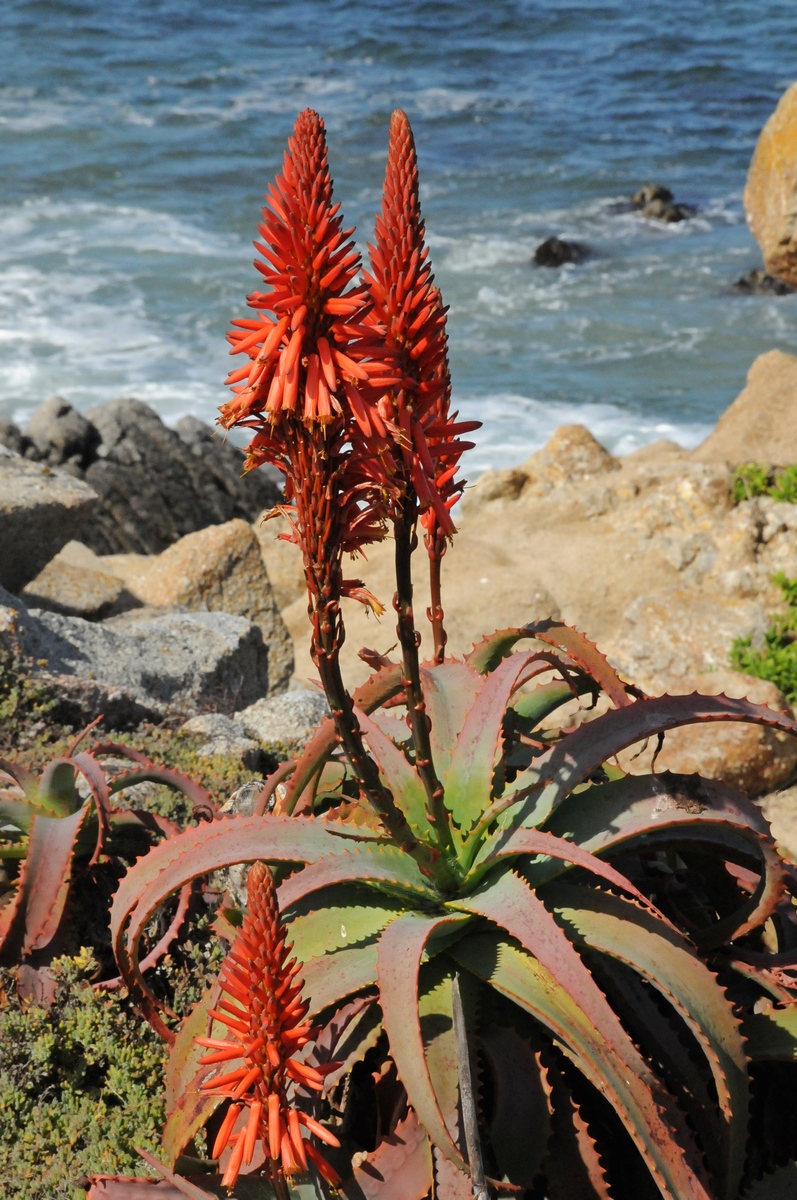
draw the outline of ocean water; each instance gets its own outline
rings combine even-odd
[[[399,104],[410,114],[419,150],[423,204],[436,274],[448,304],[454,394],[461,410],[485,422],[469,471],[521,462],[561,423],[580,420],[617,453],[666,435],[688,446],[699,442],[740,389],[752,358],[773,346],[797,353],[797,298],[736,296],[729,285],[761,259],[744,220],[741,193],[757,133],[797,71],[797,12],[779,0],[672,0],[662,3],[597,0],[296,0],[282,5],[246,0],[220,6],[192,0],[3,0],[0,12],[0,414],[23,422],[40,400],[56,392],[83,408],[120,395],[136,395],[172,421],[188,411],[212,422],[229,362],[223,333],[255,283],[251,248],[262,192],[277,168],[296,112],[313,105],[327,122],[336,194],[364,246],[379,202],[390,111]],[[631,192],[652,178],[698,209],[695,219],[661,227],[623,208]],[[536,244],[551,233],[588,242],[594,253],[585,264],[552,271],[530,265]]]

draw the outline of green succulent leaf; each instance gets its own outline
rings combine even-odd
[[[784,1008],[768,1008],[764,1011],[749,1014],[745,1016],[742,1027],[751,1059],[755,1062],[764,1061],[797,1061],[797,1002]]]
[[[717,1096],[725,1127],[725,1161],[723,1165],[723,1193],[733,1197],[737,1193],[744,1165],[747,1132],[749,1083],[745,1050],[738,1024],[725,993],[710,970],[699,959],[684,938],[632,902],[612,894],[557,883],[546,888],[546,900],[576,945],[605,953],[626,964],[657,989],[677,1011],[703,1050],[717,1089]]]
[[[535,656],[532,652],[512,655],[501,663],[484,681],[470,709],[453,751],[450,765],[443,778],[445,792],[444,801],[458,827],[465,833],[474,825],[489,804],[495,767],[501,740],[504,715],[510,698],[522,679],[523,673]]]
[[[381,935],[378,947],[378,981],[384,1026],[393,1059],[411,1104],[431,1139],[447,1158],[461,1169],[466,1166],[459,1150],[452,1140],[433,1086],[425,1056],[421,1028],[418,1018],[419,974],[422,960],[431,938],[438,932],[455,932],[468,923],[468,917],[463,914],[427,917],[412,913],[397,918]]]
[[[373,887],[377,891],[402,898],[405,903],[434,903],[437,899],[436,893],[427,884],[415,860],[395,847],[376,844],[352,845],[349,840],[347,849],[313,863],[291,876],[277,891],[281,908],[287,910],[302,898],[331,885],[354,882]]]
[[[481,1032],[480,1040],[490,1068],[494,1098],[490,1132],[490,1143],[502,1173],[513,1183],[527,1189],[533,1187],[546,1151],[551,1132],[551,1108],[547,1090],[547,1078],[541,1061],[539,1049],[512,1027],[491,1024]]]
[[[38,804],[52,815],[63,816],[72,815],[83,803],[76,786],[76,763],[70,758],[57,758],[50,761],[45,768],[39,781],[38,794]]]
[[[405,910],[405,906],[398,900],[380,896],[378,902],[363,889],[344,885],[331,887],[320,897],[315,894],[291,906],[290,910],[284,911],[294,952],[302,962],[372,939]]]
[[[377,724],[361,711],[355,710],[356,716],[371,753],[378,765],[383,779],[398,806],[404,814],[413,833],[422,841],[429,842],[433,834],[432,825],[427,818],[428,800],[422,781],[403,753]]]
[[[481,942],[478,935],[461,940],[449,951],[455,958],[546,1024],[574,1058],[587,1078],[610,1098],[639,1151],[658,1180],[663,1194],[673,1200],[708,1200],[689,1133],[679,1109],[647,1065],[572,944],[534,892],[517,876],[510,871],[461,904],[469,911],[486,917],[523,947],[520,951],[501,941]],[[477,942],[482,955],[474,957],[470,948]],[[696,1162],[689,1167],[685,1155],[689,1151]]]
[[[441,778],[449,768],[454,747],[483,683],[479,673],[461,661],[452,660],[436,666],[432,669],[422,667],[420,672],[427,714],[431,723],[430,742],[436,770]]]
[[[352,996],[377,985],[377,944],[375,938],[360,945],[325,954],[305,962],[302,972],[304,983],[304,995],[309,1004],[309,1015],[314,1016],[333,1006],[338,1006]]]

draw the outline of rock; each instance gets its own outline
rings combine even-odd
[[[694,459],[719,462],[735,467],[743,463],[756,462],[783,467],[797,462],[797,357],[775,349],[757,357],[748,373],[746,387],[723,414],[714,430],[690,455]]]
[[[759,805],[764,815],[771,825],[772,833],[782,853],[793,863],[797,863],[797,785],[793,785],[759,798]]]
[[[645,205],[641,210],[644,217],[661,221],[668,224],[680,222],[694,215],[694,211],[690,206],[680,203],[674,203],[659,199],[654,199]]]
[[[654,201],[671,202],[674,198],[672,191],[665,186],[650,182],[641,187],[631,198],[631,204],[637,208],[643,208]]]
[[[106,726],[117,727],[181,712],[189,715],[204,707],[231,707],[237,703],[251,703],[266,694],[268,686],[268,654],[258,627],[243,618],[219,612],[171,614],[153,619],[130,620],[123,630],[112,623],[94,624],[78,618],[27,608],[24,602],[0,591],[0,605],[16,611],[19,648],[35,675],[41,676],[61,699],[63,706],[80,720],[104,713]]]
[[[24,456],[27,449],[31,444],[28,438],[25,437],[14,423],[4,418],[0,418],[0,447],[4,447],[13,453]]]
[[[642,446],[622,457],[619,461],[621,466],[625,468],[672,460],[683,457],[687,453],[682,446],[669,439],[662,438]]]
[[[4,449],[0,449],[0,584],[14,594],[36,576],[61,547],[73,537],[97,503],[96,493],[83,482],[62,471],[23,459]]]
[[[62,560],[56,555],[35,578],[22,589],[21,595],[29,607],[39,608],[66,615],[82,617],[88,620],[101,620],[125,609],[139,607],[139,603],[116,576],[102,571],[90,570]]]
[[[259,771],[271,763],[256,740],[247,737],[241,723],[221,713],[203,713],[188,720],[181,728],[180,733],[207,737],[209,740],[196,751],[200,757],[212,757],[216,756],[234,758],[241,762],[247,769]],[[262,783],[258,779],[257,788]]]
[[[32,417],[30,429],[36,432],[35,452],[49,461],[69,462],[70,469],[81,472],[99,496],[99,504],[82,529],[81,539],[99,553],[160,552],[184,534],[237,517],[252,520],[262,509],[279,501],[280,493],[272,477],[262,470],[242,478],[243,452],[214,438],[213,431],[193,418],[183,418],[180,432],[168,428],[151,408],[138,401],[122,399],[98,407],[82,415],[70,410],[57,419],[51,433],[48,403]],[[85,434],[80,465],[74,439],[78,424]]]
[[[628,678],[645,688],[653,688],[657,679],[667,679],[720,669],[726,666],[732,641],[736,638],[749,636],[760,643],[770,622],[766,607],[758,601],[737,599],[717,592],[700,591],[695,588],[676,586],[664,591],[640,596],[627,607],[619,622],[615,636],[601,647],[617,668]]]
[[[301,552],[298,547],[281,539],[279,535],[289,530],[288,519],[281,515],[270,517],[264,512],[253,524],[253,529],[259,543],[262,556],[277,606],[281,610],[306,593],[306,586]]]
[[[732,290],[747,295],[789,295],[794,293],[795,288],[769,274],[764,269],[754,268],[738,279],[732,286]]]
[[[205,712],[189,719],[181,727],[180,732],[184,734],[204,736],[211,739],[220,738],[227,738],[232,739],[245,737],[245,731],[242,723],[225,714],[217,712]]]
[[[185,536],[155,558],[140,556],[109,556],[106,570],[120,573],[128,589],[145,605],[162,608],[178,606],[190,611],[221,611],[247,617],[260,627],[269,653],[269,690],[273,692],[286,688],[293,672],[293,650],[290,636],[277,608],[255,534],[248,523],[238,518],[221,525],[213,525]]]
[[[792,778],[797,767],[797,739],[785,733],[742,722],[705,722],[679,728],[665,734],[661,750],[655,758],[655,770],[687,774],[698,773],[706,778],[721,780],[756,797],[781,786]],[[779,712],[789,711],[785,698],[774,684],[721,667],[711,673],[661,680],[649,690],[653,694],[687,695],[694,692],[714,696],[722,694],[737,698],[746,697],[754,703],[763,704]],[[652,769],[655,750],[655,738],[640,754],[638,746],[618,755],[622,768],[635,775]]]
[[[329,708],[322,692],[314,690],[294,690],[278,696],[258,701],[241,711],[235,713],[235,720],[243,726],[246,733],[255,738],[264,746],[282,754],[287,757],[303,748],[317,727],[329,714]]]
[[[744,194],[744,206],[749,226],[761,249],[767,273],[792,285],[797,285],[797,125],[797,84],[792,84],[782,96],[775,110],[766,123],[759,137],[749,169]]]
[[[588,257],[589,252],[587,247],[580,243],[568,241],[552,236],[543,241],[535,250],[534,263],[538,266],[556,268],[569,263],[580,263]]]
[[[34,413],[25,432],[36,451],[38,459],[54,465],[70,464],[82,470],[86,468],[94,459],[101,440],[99,432],[89,420],[60,397],[54,396],[47,400]]]

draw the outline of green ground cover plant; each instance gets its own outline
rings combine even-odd
[[[797,702],[797,580],[790,579],[781,572],[773,576],[773,581],[781,590],[786,611],[774,615],[761,647],[754,646],[751,636],[734,639],[731,651],[731,664],[736,670],[773,682],[793,705]]]
[[[760,496],[769,496],[778,501],[797,504],[797,465],[793,464],[780,471],[774,471],[762,464],[753,463],[739,465],[732,478],[731,487],[733,499],[737,503]]]

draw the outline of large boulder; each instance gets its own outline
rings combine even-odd
[[[235,519],[220,525],[213,525],[185,536],[154,558],[137,555],[111,556],[99,560],[105,570],[120,577],[129,591],[143,604],[157,608],[183,607],[191,611],[222,611],[246,617],[259,626],[269,650],[269,691],[280,691],[286,687],[293,672],[293,649],[290,636],[277,607],[255,533],[247,521]]]
[[[329,715],[330,711],[324,694],[317,690],[302,689],[287,692],[278,696],[259,700],[234,715],[235,719],[249,736],[256,738],[260,744],[279,756],[286,757],[300,751],[306,744],[319,724]]]
[[[797,767],[797,739],[785,733],[742,722],[706,722],[685,726],[665,734],[661,749],[656,753],[656,739],[650,739],[647,746],[630,748],[619,756],[622,767],[634,775],[652,769],[683,774],[698,773],[706,778],[720,780],[753,796],[759,796],[772,791],[790,781]],[[727,668],[720,668],[709,673],[668,679],[649,689],[655,694],[688,695],[694,692],[712,696],[721,694],[735,698],[745,697],[754,703],[768,706],[777,712],[789,711],[785,698],[773,683],[736,672]]]
[[[87,414],[102,436],[97,459],[86,470],[85,477],[98,494],[101,502],[92,519],[85,524],[80,539],[101,554],[124,552],[158,553],[186,534],[239,517],[252,519],[265,507],[278,502],[279,492],[272,478],[259,471],[241,481],[242,452],[223,446],[219,439],[201,439],[193,423],[188,427],[189,441],[185,441],[177,431],[169,429],[152,409],[137,400],[123,399],[93,409]]]
[[[699,460],[720,462],[734,468],[742,463],[759,462],[775,466],[785,466],[797,462],[797,357],[773,349],[755,359],[748,373],[746,386],[720,418],[714,430],[692,453],[692,457]]]
[[[69,616],[78,616],[88,620],[101,620],[134,607],[140,607],[140,603],[126,589],[121,579],[107,571],[90,569],[65,560],[57,554],[33,580],[22,589],[21,597],[29,607],[39,608]]]
[[[271,516],[265,511],[252,525],[257,538],[277,606],[282,610],[299,598],[306,595],[306,585],[301,552],[297,546],[283,539],[280,535],[289,532],[289,521],[282,513]]]
[[[67,473],[42,464],[25,460],[0,446],[0,585],[15,593],[37,575],[49,560],[73,537],[97,504],[97,496],[91,487]]]
[[[250,704],[268,692],[268,651],[258,627],[244,618],[221,612],[175,613],[157,617],[127,613],[123,624],[93,623],[78,618],[27,608],[23,602],[0,589],[0,607],[17,618],[10,621],[18,650],[34,674],[47,682],[66,708],[80,718],[104,714],[107,726],[133,725],[140,720],[174,714],[192,715],[205,708],[231,709],[237,704]]]
[[[34,413],[27,428],[21,431],[10,422],[0,422],[0,445],[33,460],[61,467],[90,483],[100,499],[90,519],[84,522],[80,538],[100,554],[133,552],[158,553],[185,534],[238,517],[251,521],[264,509],[278,503],[281,495],[276,472],[266,467],[244,476],[244,451],[215,434],[214,430],[193,416],[182,417],[174,430],[166,426],[152,409],[137,400],[122,398],[81,414],[60,397],[52,397]]]
[[[793,285],[797,284],[797,84],[792,84],[784,94],[760,134],[749,170],[744,195],[744,205],[749,225],[761,248],[767,272]]]

